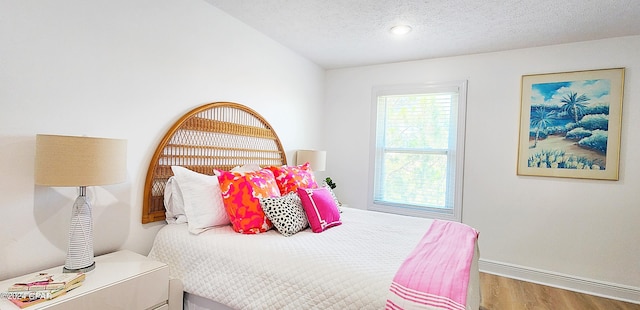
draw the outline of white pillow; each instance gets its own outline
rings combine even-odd
[[[230,170],[232,172],[238,172],[242,173],[247,172],[258,171],[262,169],[257,163],[249,163],[251,164],[246,164],[242,166],[237,166]]]
[[[166,184],[164,194],[164,203],[166,211],[165,214],[167,223],[172,224],[177,224],[186,223],[187,219],[185,214],[183,197],[179,186],[174,176],[169,178]]]
[[[184,208],[188,224],[188,230],[194,234],[198,234],[212,227],[226,225],[230,223],[228,216],[225,209],[217,176],[211,176],[195,172],[180,166],[171,166],[176,181],[177,181],[184,200]]]

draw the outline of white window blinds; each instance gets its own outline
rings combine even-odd
[[[375,151],[373,193],[373,204],[383,211],[407,214],[429,216],[429,213],[456,217],[456,174],[458,163],[457,156],[459,124],[459,109],[462,84],[454,85],[431,85],[427,87],[419,87],[399,89],[379,89],[375,92],[376,118]]]

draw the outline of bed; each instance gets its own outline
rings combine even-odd
[[[150,163],[145,184],[142,223],[165,221],[169,223],[158,232],[149,256],[168,264],[172,278],[184,289],[184,309],[475,309],[480,309],[477,232],[464,224],[366,211],[366,206],[339,207],[335,198],[322,200],[327,190],[318,183],[311,186],[308,167],[288,166],[285,153],[279,138],[269,123],[257,112],[243,105],[229,102],[217,102],[198,107],[183,115],[169,130],[158,145]],[[210,199],[220,199],[225,204],[231,191],[221,176],[230,174],[243,177],[272,169],[275,179],[280,180],[276,169],[292,169],[305,177],[296,179],[298,189],[288,193],[258,200],[264,205],[264,221],[253,230],[240,228],[239,211],[226,208],[230,221],[205,224],[199,218],[204,207],[195,208],[196,202],[205,205]],[[307,227],[297,226],[297,220],[272,217],[270,201],[289,202],[294,198],[303,200],[295,205],[306,212]],[[184,173],[193,177],[202,188],[199,193],[191,183],[185,188]],[[221,193],[206,190],[211,182],[218,182]],[[330,206],[326,213],[321,205],[335,205],[337,212]],[[207,214],[208,218],[223,218],[221,214]],[[184,203],[184,210],[175,207],[178,200]],[[316,225],[324,221],[323,226],[316,231]],[[207,205],[206,211],[219,207]],[[177,179],[181,190],[176,192]]]

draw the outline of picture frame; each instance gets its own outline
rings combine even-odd
[[[618,180],[624,79],[624,68],[611,68],[594,70],[524,75],[521,81],[521,102],[517,175],[607,180]]]

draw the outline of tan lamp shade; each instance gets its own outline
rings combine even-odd
[[[127,144],[126,140],[88,137],[51,135],[37,134],[36,139],[35,176],[35,184],[45,186],[66,187],[89,186],[113,184],[126,181],[126,152]]]
[[[301,165],[307,162],[311,163],[310,164],[310,168],[314,171],[324,171],[326,168],[326,151],[308,150],[298,150],[296,156],[296,161],[297,165]]]

